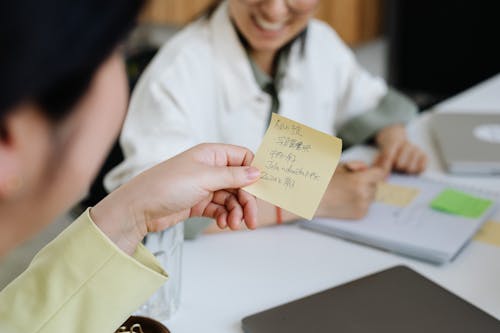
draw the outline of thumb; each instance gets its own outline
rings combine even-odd
[[[344,166],[347,170],[352,171],[363,171],[368,169],[369,167],[365,162],[361,161],[349,161],[344,163]]]
[[[387,173],[391,171],[397,150],[395,149],[390,148],[388,149],[384,149],[379,153],[374,162],[373,165],[374,166],[382,168]]]
[[[205,190],[214,191],[225,189],[232,189],[244,187],[253,183],[260,178],[260,171],[256,168],[252,166],[241,166],[233,167],[226,166],[222,167],[208,167],[205,172],[204,183]]]
[[[384,169],[382,169],[378,167],[372,167],[366,171],[365,170],[364,175],[369,182],[373,183],[377,183],[384,180],[385,179],[387,175]]]

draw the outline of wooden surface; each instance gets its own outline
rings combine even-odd
[[[376,38],[380,34],[381,30],[382,0],[321,0],[317,10],[316,16],[320,19],[326,21],[334,28],[347,44],[354,45]],[[204,11],[214,0],[149,0],[149,4],[145,9],[141,16],[141,22],[181,26],[189,22]]]
[[[203,12],[210,4],[214,2],[213,0],[149,0],[148,4],[141,16],[141,21],[143,22],[160,24],[177,25],[183,25],[187,23]]]

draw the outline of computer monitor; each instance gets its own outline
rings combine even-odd
[[[500,72],[500,1],[484,0],[420,0],[416,1],[400,0],[387,0],[386,5],[387,33],[389,49],[388,54],[388,79],[390,84],[415,98],[421,107],[426,107],[466,89]]]

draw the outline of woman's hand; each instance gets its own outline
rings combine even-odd
[[[363,162],[350,162],[345,164],[339,165],[333,176],[317,211],[317,216],[324,217],[346,219],[358,219],[364,217],[375,197],[377,183],[383,181],[387,175],[381,168],[375,167],[370,167]]]
[[[380,150],[379,154],[375,160],[374,165],[382,168],[388,173],[393,170],[411,174],[417,174],[422,172],[425,170],[427,162],[427,156],[420,148],[410,142],[407,137],[405,128],[401,125],[393,125],[383,129],[376,135],[376,142]]]
[[[144,172],[119,188],[91,209],[91,216],[95,223],[124,251],[131,254],[147,232],[153,232],[165,229],[189,217],[200,216],[214,218],[220,228],[238,229],[243,220],[249,229],[255,229],[257,221],[257,205],[254,197],[241,189],[257,180],[260,174],[258,170],[249,166],[254,156],[248,149],[230,145],[218,144],[202,144],[176,156]]]

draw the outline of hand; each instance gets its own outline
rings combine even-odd
[[[256,225],[257,205],[254,197],[240,188],[255,182],[260,174],[257,168],[249,167],[254,155],[247,149],[231,145],[215,144],[202,144],[176,156],[144,172],[119,188],[91,209],[92,220],[123,250],[131,255],[147,232],[153,232],[165,229],[189,217],[196,216],[203,216],[216,219],[218,226],[222,228],[228,226],[232,229],[238,229],[243,219],[248,228],[254,229]]]
[[[369,208],[375,197],[377,183],[383,181],[387,174],[381,169],[377,167],[370,167],[363,162],[350,162],[345,164],[340,165],[335,172],[317,211],[317,216],[344,219],[359,219],[365,216]]]
[[[427,156],[420,148],[410,142],[407,137],[405,128],[401,125],[394,125],[383,129],[376,135],[376,142],[379,147],[380,152],[376,159],[375,158],[374,166],[380,167],[388,173],[393,170],[411,174],[417,174],[422,172],[425,170],[427,162]]]

